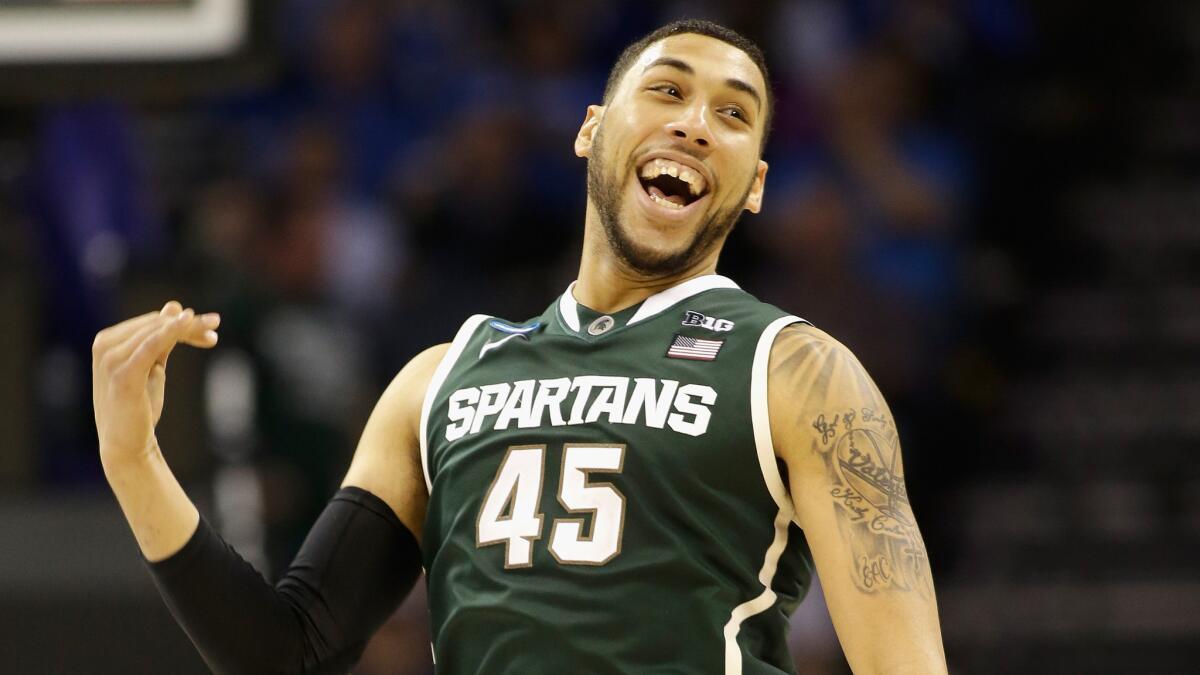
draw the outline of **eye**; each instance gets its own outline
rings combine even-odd
[[[677,99],[682,99],[682,93],[676,85],[666,83],[650,86],[649,90],[658,92]]]
[[[724,109],[725,114],[740,121],[748,123],[748,117],[745,111],[741,107],[734,105],[736,106],[730,106]]]

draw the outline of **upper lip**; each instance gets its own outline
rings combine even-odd
[[[643,166],[647,163],[658,158],[667,159],[690,168],[705,179],[705,188],[700,197],[712,191],[714,181],[711,174],[703,164],[691,156],[681,152],[672,150],[657,150],[648,153],[641,158],[636,165],[635,171],[640,181],[640,173]]]

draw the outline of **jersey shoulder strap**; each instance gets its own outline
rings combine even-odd
[[[457,333],[434,373],[426,389],[422,404],[419,428],[420,453],[424,478],[428,492],[432,492],[432,485],[428,457],[428,425],[431,406],[453,367],[480,325],[492,317],[488,315],[476,314],[467,319]]]

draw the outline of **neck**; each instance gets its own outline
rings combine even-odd
[[[614,313],[638,303],[655,294],[693,278],[715,273],[720,246],[684,270],[668,275],[651,277],[636,272],[616,256],[608,242],[598,214],[589,201],[585,221],[583,251],[577,280],[573,292],[576,301],[589,308],[602,313]]]

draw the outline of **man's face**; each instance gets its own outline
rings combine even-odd
[[[634,271],[649,276],[667,276],[681,272],[718,250],[743,209],[759,212],[767,164],[758,159],[766,114],[766,89],[762,74],[746,53],[722,41],[697,34],[681,34],[664,39],[648,47],[628,69],[606,107],[592,106],[576,141],[576,154],[588,158],[588,197],[598,212],[609,244],[617,256]]]

